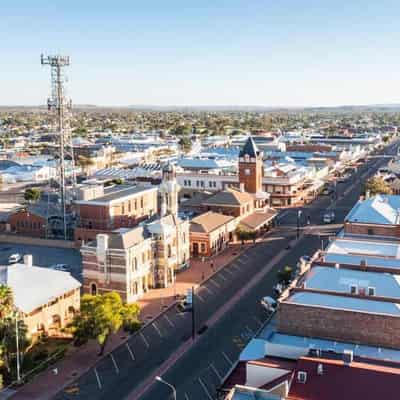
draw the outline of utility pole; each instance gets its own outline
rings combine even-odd
[[[20,374],[20,370],[19,343],[19,329],[18,312],[16,312],[15,315],[15,321],[16,339],[16,354],[17,372],[17,382],[20,383],[21,379]]]
[[[71,158],[72,194],[75,190],[76,182],[74,163],[74,158],[71,134],[68,122],[69,113],[71,109],[71,101],[65,97],[65,87],[66,78],[64,70],[66,66],[70,66],[70,61],[68,56],[55,55],[45,57],[42,53],[41,58],[41,65],[50,65],[51,73],[51,96],[47,101],[48,110],[56,113],[56,127],[58,138],[58,177],[61,214],[62,218],[63,232],[64,239],[67,239],[67,221],[66,216],[67,212],[66,205],[67,201],[66,190],[66,168],[65,161],[66,157]]]

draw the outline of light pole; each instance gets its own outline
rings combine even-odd
[[[19,347],[19,328],[18,313],[16,310],[15,315],[15,320],[16,340],[16,357],[17,377],[17,381],[19,384],[21,380],[20,371],[20,366]]]
[[[300,234],[300,220],[302,212],[303,211],[299,210],[297,212],[297,239],[299,238]]]
[[[167,382],[159,376],[156,376],[155,380],[166,385],[172,390],[173,394],[173,399],[175,400],[177,399],[176,390],[174,386]]]

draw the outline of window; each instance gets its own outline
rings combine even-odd
[[[125,207],[123,203],[121,206],[121,214],[125,214]]]
[[[375,287],[368,287],[368,295],[371,296],[375,296],[376,292]]]
[[[249,176],[251,173],[250,169],[246,168],[244,171],[245,175]]]
[[[134,271],[137,271],[138,266],[137,259],[138,258],[134,257],[134,264],[133,262]]]
[[[213,182],[211,181],[209,181],[209,187],[213,187]]]
[[[137,210],[137,200],[135,200],[134,203],[134,209]]]
[[[145,263],[146,259],[146,255],[143,251],[142,256],[142,263]]]
[[[303,371],[298,371],[297,375],[297,379],[299,383],[306,383],[307,379],[307,373]]]
[[[131,213],[131,203],[129,200],[128,205],[128,212]]]
[[[92,283],[91,286],[91,294],[93,295],[97,295],[97,285],[94,283]]]
[[[350,285],[350,292],[353,296],[354,295],[358,294],[358,289],[357,285]]]
[[[140,200],[141,208],[145,207],[144,206],[144,201],[143,196]]]
[[[199,187],[200,185],[200,183],[197,179],[196,183],[196,187]]]
[[[205,243],[201,243],[201,252],[204,253],[206,252],[206,247]]]
[[[201,181],[200,183],[201,187],[204,187],[204,181]]]
[[[187,186],[189,186],[190,188],[191,184],[191,180],[188,180],[187,182]]]
[[[373,235],[374,234],[374,230],[371,228],[370,227],[367,231],[368,236],[369,235]]]
[[[169,244],[168,243],[167,251],[168,257],[171,257],[172,253],[171,245]]]

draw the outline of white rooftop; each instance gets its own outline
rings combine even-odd
[[[400,304],[373,300],[368,300],[367,298],[345,297],[334,295],[306,292],[297,292],[284,301],[286,302],[309,306],[315,306],[319,307],[344,310],[374,314],[386,314],[400,317]]]
[[[358,289],[363,288],[367,291],[367,287],[374,287],[376,296],[400,298],[400,275],[394,275],[389,273],[371,272],[341,268],[337,269],[338,268],[315,266],[307,273],[304,286],[308,289],[318,289],[330,291],[350,293],[350,285],[356,285]]]
[[[326,262],[330,262],[342,264],[350,264],[359,265],[362,261],[366,261],[367,265],[382,267],[400,268],[400,244],[394,242],[350,239],[344,238],[337,238],[329,244],[325,251],[324,259]]]
[[[392,195],[376,195],[375,197],[360,201],[356,204],[346,217],[345,220],[351,222],[355,222],[387,225],[400,224],[400,196]]]
[[[25,313],[29,313],[37,308],[70,291],[80,288],[81,285],[79,281],[72,277],[70,273],[41,267],[32,266],[28,266],[24,264],[12,264],[14,265],[0,267],[0,284],[5,285],[11,288],[13,293],[15,306],[21,311]]]

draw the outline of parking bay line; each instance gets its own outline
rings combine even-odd
[[[205,384],[201,378],[200,376],[198,379],[198,380],[200,384],[204,390],[207,395],[207,396],[210,400],[214,400],[213,398],[209,392]]]
[[[115,368],[117,374],[119,374],[119,368],[114,357],[112,353],[110,353],[110,357],[112,361]]]
[[[209,282],[213,284],[213,285],[219,289],[220,288],[222,287],[213,279],[210,279]]]
[[[224,275],[221,270],[218,275],[222,280],[226,282],[227,281],[229,280],[224,276]]]
[[[226,360],[227,360],[230,365],[233,365],[233,362],[232,361],[223,350],[222,353],[222,354]]]
[[[175,325],[173,323],[165,313],[164,316],[164,317],[171,327],[174,327]]]
[[[163,337],[163,336],[160,330],[156,324],[156,322],[153,322],[152,325],[157,332],[162,339]]]
[[[126,346],[128,351],[133,361],[135,361],[135,358],[133,353],[130,347],[128,342],[127,341]]]
[[[143,333],[141,331],[139,334],[143,340],[147,348],[151,347],[150,346]]]
[[[101,390],[102,388],[102,386],[99,375],[96,368],[94,368],[94,370],[95,374],[99,389]]]
[[[210,365],[210,367],[214,372],[220,381],[221,383],[223,379],[216,368],[212,362]]]

